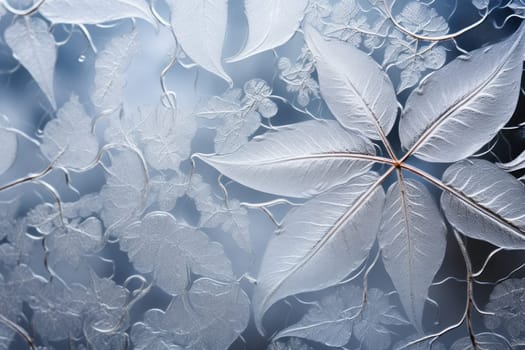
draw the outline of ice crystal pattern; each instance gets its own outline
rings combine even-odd
[[[525,166],[522,71],[525,54],[524,0],[503,1],[439,2],[412,0],[243,0],[5,0],[0,2],[0,257],[0,349],[96,349],[213,350],[265,348],[271,350],[348,349],[522,349],[525,343],[525,284],[522,253],[525,248]]]

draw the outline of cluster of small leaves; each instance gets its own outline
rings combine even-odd
[[[23,340],[31,349],[61,348],[64,344],[79,349],[201,349],[224,350],[240,340],[252,316],[258,332],[265,337],[264,316],[274,304],[300,293],[325,291],[293,324],[288,323],[267,340],[269,350],[309,350],[317,343],[336,348],[350,347],[369,350],[444,348],[436,339],[447,330],[428,335],[422,320],[428,291],[445,256],[448,227],[467,237],[485,241],[505,250],[525,248],[525,188],[511,173],[525,168],[525,151],[507,162],[494,163],[475,156],[510,121],[519,97],[525,43],[523,23],[511,36],[448,62],[444,41],[454,39],[446,19],[429,3],[409,0],[399,7],[384,0],[293,0],[243,1],[248,26],[246,41],[235,56],[223,59],[228,24],[228,1],[165,0],[164,19],[153,0],[5,0],[0,3],[3,43],[20,69],[26,70],[40,89],[48,104],[43,128],[28,136],[13,117],[0,119],[0,194],[9,199],[0,203],[0,349],[16,348]],[[486,327],[494,333],[473,332],[470,317],[474,307],[470,261],[467,255],[467,307],[460,323],[466,323],[469,335],[452,343],[451,349],[519,347],[525,335],[523,279],[507,279],[496,286],[487,305]],[[143,28],[171,34],[170,61],[161,71],[155,102],[137,105],[127,96],[130,68],[144,44]],[[294,36],[301,37],[300,53],[292,60],[279,52],[273,68],[305,121],[283,126],[273,125],[283,115],[276,102],[288,103],[288,98],[274,95],[273,86],[259,77],[234,83],[230,66],[286,44]],[[89,94],[55,92],[59,47],[68,44],[76,29],[95,54]],[[178,62],[184,68],[199,67],[228,83],[228,88],[187,108],[165,78]],[[235,255],[256,259],[247,207],[262,208],[277,226],[264,251],[257,278],[249,277],[251,266]],[[277,197],[266,204],[246,203],[230,196],[224,183],[210,181],[210,171],[198,158],[245,187]],[[368,287],[368,275],[377,263],[370,258],[376,250],[391,281],[392,292]],[[24,147],[30,148],[38,168],[24,169],[24,177],[11,179]],[[450,164],[440,179],[409,161]],[[99,173],[99,186],[90,191],[78,191],[76,178]],[[328,120],[306,111],[313,99],[327,105]],[[119,33],[100,45],[91,33],[117,27]],[[269,207],[276,203],[292,204],[279,223]],[[153,306],[139,303],[151,293],[162,294],[167,303]],[[515,0],[500,5],[523,18],[523,0]],[[491,2],[474,0],[472,5],[485,19]],[[400,113],[397,93],[408,90],[409,96]],[[362,277],[363,287],[342,280],[352,274]],[[413,334],[400,343],[394,329]],[[70,34],[65,41],[59,39],[57,27]],[[402,154],[391,145],[394,139],[400,139]],[[26,197],[37,198],[38,204],[24,205]],[[431,189],[442,191],[439,206]],[[400,75],[396,89],[390,76]],[[495,332],[504,329],[509,340]],[[130,18],[131,29],[121,31]],[[198,142],[208,134],[207,144]]]

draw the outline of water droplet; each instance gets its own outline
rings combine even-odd
[[[78,62],[82,63],[86,60],[86,56],[82,54],[82,55],[79,56],[78,61]]]

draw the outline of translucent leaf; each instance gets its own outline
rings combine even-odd
[[[399,181],[391,185],[387,193],[385,207],[383,212],[381,228],[378,235],[378,240],[385,268],[392,280],[399,294],[400,299],[409,318],[418,330],[422,330],[422,316],[428,289],[444,258],[446,247],[446,237],[447,229],[438,207],[427,188],[419,182],[411,180],[404,180],[400,174]]]
[[[205,105],[200,107],[196,112],[197,117],[205,118],[216,122],[213,126],[216,133],[214,144],[215,144],[215,151],[220,154],[233,152],[248,142],[248,138],[259,128],[261,120],[260,114],[256,112],[257,105],[251,105],[249,100],[241,101],[242,92],[238,89],[232,89],[219,96],[215,96],[209,99]]]
[[[171,21],[178,43],[189,57],[197,64],[206,70],[224,79],[229,85],[233,84],[231,79],[225,71],[222,65],[222,50],[226,33],[228,10],[228,5],[227,0],[210,0],[206,1],[184,0],[170,0],[169,3],[171,10]]]
[[[148,311],[144,318],[144,323],[135,324],[131,332],[131,339],[138,349],[160,349],[164,350],[193,349],[226,350],[245,329],[249,320],[249,300],[238,284],[232,284],[222,283],[205,278],[200,278],[194,282],[189,292],[175,298],[165,312],[153,309]]]
[[[355,321],[353,329],[353,334],[360,344],[363,344],[365,349],[370,350],[384,350],[389,349],[392,341],[392,331],[388,326],[394,326],[407,325],[408,323],[398,311],[396,310],[387,294],[378,289],[372,288],[367,292],[367,302],[359,319]]]
[[[335,347],[341,347],[348,343],[352,334],[352,328],[354,321],[362,309],[363,293],[362,288],[346,285],[334,288],[332,292],[321,300],[318,305],[310,307],[306,315],[300,321],[289,327],[279,332],[273,339],[277,339],[290,336],[302,338],[322,343],[328,346]]]
[[[100,199],[103,204],[103,209],[101,212],[101,216],[106,228],[113,228],[120,225],[121,226],[133,219],[141,213],[146,203],[148,184],[147,171],[142,159],[136,154],[127,150],[111,156],[111,164],[108,168],[108,173],[106,183],[101,190],[100,195]]]
[[[511,175],[500,169],[494,164],[484,160],[471,159],[458,162],[450,166],[443,175],[443,182],[452,188],[454,192],[450,191],[444,191],[441,198],[441,205],[448,220],[458,231],[472,238],[484,240],[499,247],[510,249],[525,249],[525,186]]]
[[[91,165],[97,158],[99,147],[96,137],[92,132],[92,121],[85,111],[77,96],[72,95],[68,102],[64,104],[57,114],[57,118],[50,121],[46,124],[43,133],[43,140],[40,148],[45,157],[57,166],[77,170]]]
[[[407,100],[405,110],[400,122],[399,133],[402,146],[421,159],[432,162],[452,162],[468,157],[493,138],[512,116],[519,96],[524,46],[522,37],[523,25],[516,33],[502,42],[472,51],[468,59],[460,56],[426,79],[420,88],[412,93]]]
[[[485,308],[486,311],[494,313],[494,315],[484,315],[484,322],[487,328],[493,330],[499,328],[502,324],[510,336],[515,339],[521,339],[525,333],[525,279],[509,279],[496,285],[491,294],[490,299]]]
[[[140,136],[140,140],[144,145],[144,156],[148,163],[154,168],[160,170],[170,169],[178,171],[180,163],[184,160],[189,158],[191,149],[191,142],[195,133],[196,129],[195,121],[189,116],[183,115],[182,113],[159,104],[158,106],[140,111],[146,115],[137,130]]]
[[[251,251],[251,241],[249,231],[249,223],[246,209],[240,206],[240,202],[235,199],[229,199],[228,202],[213,195],[211,186],[203,181],[199,174],[193,174],[191,181],[191,185],[187,194],[194,200],[196,207],[200,213],[200,217],[199,226],[205,228],[221,228],[225,233],[229,234],[238,246],[240,248],[246,251]]]
[[[17,155],[18,145],[17,137],[15,133],[2,129],[0,129],[0,148],[2,151],[2,155],[0,158],[0,176],[10,168],[13,164],[15,160]],[[1,232],[0,237],[1,239]]]
[[[90,24],[97,24],[127,18],[131,17],[140,18],[145,20],[156,26],[157,23],[150,10],[147,0],[46,0],[39,9],[40,13],[53,23]]]
[[[54,91],[54,78],[55,64],[57,56],[57,51],[54,38],[50,32],[47,24],[43,19],[32,17],[24,17],[18,19],[5,30],[5,40],[7,44],[12,50],[14,55],[33,77],[50,102],[51,106],[55,109],[56,105]]]
[[[285,43],[291,38],[299,27],[304,16],[308,0],[296,0],[292,1],[284,0],[269,0],[265,1],[251,0],[245,0],[245,11],[248,21],[249,32],[245,46],[239,53],[228,61],[233,62],[242,60],[267,50],[272,49]]]
[[[506,342],[498,336],[492,334],[486,333],[481,334],[475,334],[476,343],[476,347],[473,346],[470,337],[464,337],[454,342],[450,348],[450,350],[506,350],[510,349]]]
[[[100,111],[111,111],[117,109],[122,103],[124,95],[124,89],[126,82],[125,74],[134,56],[138,51],[137,33],[134,31],[123,35],[113,38],[98,55],[95,64],[95,68],[94,89],[91,96],[92,101]]]
[[[332,113],[343,126],[360,131],[368,137],[375,139],[381,139],[381,134],[387,135],[393,127],[397,114],[397,101],[393,86],[387,75],[370,56],[348,44],[333,40],[328,42],[314,29],[308,26],[305,31],[305,40],[314,57],[319,76],[319,81],[321,93]]]
[[[231,154],[210,156],[204,155],[197,156],[214,167],[225,175],[242,184],[260,191],[294,197],[308,197],[324,191],[368,171],[372,165],[371,160],[363,160],[362,155],[375,155],[375,149],[369,141],[355,132],[343,130],[335,121],[307,121],[280,128],[274,132],[269,132],[254,138],[247,144]]]
[[[127,252],[136,269],[141,272],[153,272],[157,284],[167,292],[173,294],[181,294],[189,284],[189,272],[223,281],[231,281],[233,277],[231,265],[220,244],[209,241],[206,235],[195,229],[177,222],[175,218],[168,213],[162,212],[152,212],[144,217],[142,221],[134,223],[127,227],[121,236],[120,247]]]
[[[301,206],[293,209],[288,213],[283,221],[281,230],[270,239],[263,257],[252,299],[256,326],[263,334],[262,321],[265,312],[277,301],[293,294],[321,289],[334,285],[361,265],[367,257],[374,242],[379,225],[379,220],[370,220],[371,217],[379,217],[384,204],[384,193],[382,187],[376,185],[377,175],[365,174],[344,185],[339,186],[310,200]]]

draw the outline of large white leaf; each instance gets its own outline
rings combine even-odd
[[[234,57],[227,61],[232,62],[239,61],[267,50],[272,49],[285,43],[291,38],[299,27],[304,16],[308,0],[268,0],[264,1],[256,0],[245,0],[245,11],[248,21],[249,30],[247,42],[242,50]]]
[[[143,19],[155,25],[157,23],[150,10],[147,0],[46,0],[39,9],[42,15],[50,21],[54,23],[91,24],[95,24],[132,17]]]
[[[121,236],[120,247],[127,252],[136,269],[141,272],[153,272],[157,284],[167,292],[173,294],[181,294],[189,284],[190,272],[222,281],[231,281],[233,277],[230,262],[226,256],[221,245],[215,242],[210,242],[205,234],[200,231],[180,223],[170,214],[166,212],[152,212],[145,216],[142,221],[134,223],[126,228]]]
[[[433,162],[452,162],[468,157],[493,138],[512,116],[519,97],[524,50],[525,46],[523,38],[524,28],[523,24],[514,35],[499,43],[472,51],[468,58],[458,57],[426,79],[422,85],[409,96],[399,129],[402,146],[421,159]]]
[[[5,30],[5,40],[7,44],[12,50],[14,55],[33,77],[50,102],[51,106],[55,109],[56,105],[54,91],[54,75],[57,52],[54,37],[49,31],[47,23],[42,19],[31,17],[24,17],[18,19]]]
[[[93,102],[100,111],[110,111],[117,108],[123,103],[124,89],[126,82],[125,73],[133,57],[138,51],[137,32],[130,32],[118,37],[113,38],[104,48],[104,50],[99,53],[95,63],[95,74],[94,89],[91,97]]]
[[[417,181],[405,180],[400,176],[399,181],[391,185],[387,193],[381,228],[378,235],[378,239],[385,268],[394,283],[406,312],[413,325],[420,330],[424,306],[429,287],[443,260],[446,248],[446,225],[437,205],[426,187]]]
[[[178,42],[186,53],[193,61],[204,69],[220,77],[225,80],[231,85],[232,81],[222,66],[222,50],[226,31],[227,23],[228,7],[227,0],[170,0],[171,16],[171,22]]]
[[[454,189],[457,195],[444,191],[441,198],[441,204],[448,220],[458,231],[470,237],[487,241],[499,247],[510,249],[525,249],[525,186],[511,175],[500,169],[494,164],[484,160],[472,159],[458,162],[449,167],[443,175],[443,181]]]
[[[211,156],[198,155],[199,157],[225,175],[242,184],[260,191],[281,195],[295,197],[308,197],[324,191],[334,186],[345,182],[354,177],[364,173],[370,169],[373,163],[369,160],[365,160],[360,156],[376,154],[373,145],[365,138],[354,132],[348,132],[341,128],[336,121],[307,121],[281,128],[277,131],[263,134],[231,154]]]
[[[384,192],[378,181],[377,175],[370,173],[356,178],[349,183],[339,186],[308,201],[300,207],[292,209],[283,220],[281,231],[270,239],[263,258],[252,300],[256,327],[263,333],[262,320],[265,312],[277,301],[291,295],[303,292],[319,290],[335,284],[361,265],[367,257],[375,239],[384,202]]]
[[[0,158],[0,176],[11,167],[14,162],[16,158],[18,147],[18,143],[16,134],[12,132],[0,129],[0,148],[2,151],[2,155]]]
[[[305,32],[305,40],[315,60],[315,64],[319,75],[319,81],[321,93],[331,111],[341,124],[348,128],[359,130],[369,137],[375,139],[381,139],[381,133],[388,134],[393,127],[397,114],[397,101],[393,85],[388,76],[370,56],[359,50],[352,45],[344,42],[333,40],[328,41],[312,27],[306,27]]]

